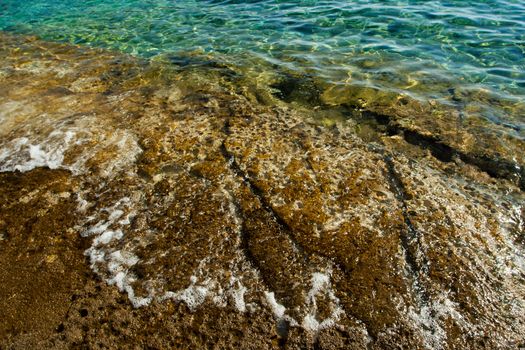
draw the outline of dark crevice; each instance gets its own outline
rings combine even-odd
[[[269,216],[275,220],[280,230],[290,241],[292,245],[303,259],[307,265],[310,258],[301,246],[291,238],[290,229],[286,223],[269,205],[265,200],[261,189],[256,186],[241,169],[235,161],[234,156],[229,153],[225,145],[225,139],[221,145],[221,152],[231,171],[247,186],[251,193],[259,202],[262,208]],[[241,218],[240,238],[241,240],[240,247],[244,255],[253,268],[260,272],[260,276],[263,283],[268,290],[271,290],[270,286],[273,284],[271,280],[272,276],[267,276],[264,266],[262,266],[258,258],[253,254],[250,246],[251,236],[250,230],[246,228],[246,217],[238,200],[232,195],[237,217]],[[277,322],[278,345],[280,349],[285,349],[288,341],[289,331],[291,326],[288,320],[282,319]],[[223,130],[226,135],[230,135],[229,124],[228,120],[224,126]]]
[[[236,161],[234,155],[228,151],[225,144],[226,139],[224,139],[220,147],[221,152],[225,160],[234,174],[241,179],[251,192],[258,200],[263,208],[276,222],[280,226],[281,230],[287,237],[303,258],[306,263],[310,260],[310,256],[306,249],[294,239],[291,228],[281,216],[271,207],[270,203],[266,200],[263,192],[249,177],[240,167]],[[242,249],[248,259],[254,268],[261,271],[258,260],[252,254],[249,246],[250,234],[245,228],[243,223],[241,230],[241,243]],[[278,327],[278,331],[281,338],[278,345],[285,348],[287,340],[290,325],[286,320],[282,328]],[[346,315],[350,316],[362,322],[374,343],[377,340],[376,335],[371,333],[369,324],[349,311],[342,305]],[[316,252],[316,254],[332,262],[335,268],[343,272],[344,274],[349,275],[350,273],[346,267],[341,265],[334,261],[332,257]],[[223,131],[226,136],[231,136],[230,121],[226,120],[223,127]],[[244,223],[244,217],[239,202],[234,201],[238,217],[242,218]],[[264,274],[260,274],[266,287],[270,284],[265,280]]]
[[[413,145],[429,150],[433,156],[443,162],[452,162],[457,153],[453,148],[443,143],[438,139],[434,137],[421,134],[415,131],[406,129],[393,122],[389,116],[368,111],[363,111],[362,116],[366,119],[375,121],[379,125],[385,128],[385,133],[390,136],[397,135],[401,135],[405,141]]]
[[[280,348],[285,349],[289,337],[290,323],[288,320],[282,319],[278,321],[277,326],[277,332],[279,336],[278,344]]]
[[[309,170],[315,175],[316,182],[318,182],[317,179],[317,173],[314,168],[312,163],[310,157],[306,156],[304,159],[306,167]]]
[[[462,152],[444,143],[443,141],[436,137],[424,135],[414,130],[409,130],[394,122],[390,116],[368,111],[364,111],[362,114],[364,118],[373,119],[379,125],[386,127],[386,134],[391,135],[401,135],[406,142],[430,151],[434,157],[443,162],[450,162],[459,159],[465,163],[472,165],[496,179],[505,179],[515,183],[519,186],[521,190],[525,190],[525,168],[514,162],[504,159],[469,153]]]
[[[442,143],[437,139],[433,137],[422,135],[414,131],[408,130],[403,130],[403,136],[405,140],[409,143],[420,147],[426,149],[430,150],[431,154],[436,158],[443,162],[452,162],[456,153],[454,149]]]
[[[415,291],[420,300],[420,307],[428,304],[430,298],[421,280],[421,276],[428,273],[428,261],[423,253],[421,241],[421,234],[414,226],[411,221],[409,216],[407,202],[410,198],[400,177],[396,170],[392,159],[390,155],[385,155],[384,160],[387,167],[388,175],[392,189],[396,197],[401,204],[402,208],[402,212],[405,228],[400,235],[400,239],[404,252],[409,274],[412,278]]]
[[[246,220],[245,216],[241,207],[235,196],[231,195],[233,199],[235,210],[237,217],[241,219],[240,236],[241,242],[240,247],[250,264],[258,271],[263,271],[257,258],[252,253],[250,246],[251,234],[246,228],[245,224]],[[221,145],[221,152],[226,162],[235,175],[242,179],[243,182],[247,185],[250,190],[259,200],[265,209],[264,205],[261,200],[260,195],[256,194],[246,176],[235,162],[233,156],[228,152],[224,143],[225,139]],[[264,285],[268,288],[271,284],[266,279],[264,273],[260,273]],[[227,135],[229,134],[229,122],[226,122],[224,126],[224,130]]]
[[[249,246],[250,237],[250,233],[245,227],[245,220],[244,214],[238,201],[230,192],[235,210],[235,215],[241,220],[240,227],[240,247],[249,262],[256,270],[261,271],[258,260],[254,257]],[[233,157],[228,153],[224,144],[225,140],[224,139],[221,145],[221,153],[232,171],[239,177],[243,178],[241,171],[238,167],[233,161]],[[229,124],[229,120],[227,120],[223,126],[223,130],[226,135],[230,135]],[[262,273],[261,276],[265,285],[268,286],[268,283],[264,280],[264,276]]]
[[[221,145],[221,152],[229,165],[231,170],[247,185],[251,192],[259,201],[262,207],[275,221],[290,240],[295,248],[299,251],[304,261],[309,261],[310,259],[304,248],[293,237],[291,233],[292,229],[288,224],[272,207],[265,197],[263,192],[249,177],[239,166],[235,160],[233,155],[229,153],[224,142]]]
[[[240,231],[241,245],[241,249],[248,260],[253,267],[260,271],[259,263],[258,261],[253,255],[249,246],[250,236],[250,234],[246,229],[244,225],[244,219],[241,225]],[[240,208],[239,208],[237,203],[235,203],[236,210],[240,215]],[[267,285],[266,281],[264,281],[264,277],[262,273],[262,275],[264,284]]]
[[[344,104],[340,106],[350,111],[358,111],[362,118],[375,121],[378,131],[390,136],[395,135],[401,135],[409,143],[428,150],[440,161],[447,162],[459,159],[468,164],[472,165],[485,172],[494,178],[510,180],[518,185],[525,192],[525,167],[509,160],[499,158],[497,154],[493,156],[479,154],[465,153],[449,145],[438,137],[425,135],[416,131],[408,129],[399,124],[389,115],[362,109],[362,107],[354,104]],[[296,102],[308,106],[321,106],[328,109],[334,108],[323,103],[320,97],[320,89],[309,75],[299,76],[283,72],[281,80],[269,86],[274,89],[273,95],[287,103]],[[449,93],[456,105],[461,120],[463,117],[463,103],[457,95],[455,89],[449,89]],[[346,113],[352,116],[353,113]]]
[[[313,350],[321,350],[321,346],[319,340],[318,336],[317,338],[316,336],[313,343]]]
[[[389,116],[371,112],[369,111],[362,111],[361,114],[364,117],[368,119],[374,119],[379,125],[388,126],[389,126],[391,121]],[[359,110],[359,108],[357,107],[349,107],[350,109]]]
[[[525,192],[525,167],[508,160],[476,154],[464,153],[448,145],[442,140],[436,137],[425,135],[413,130],[409,130],[395,122],[391,116],[384,114],[367,110],[363,110],[362,106],[346,102],[338,107],[354,112],[358,110],[362,117],[375,120],[385,134],[390,135],[402,135],[408,143],[427,149],[440,161],[449,162],[457,158],[468,164],[473,165],[495,178],[509,180],[517,184]],[[335,108],[324,103],[321,98],[322,89],[311,75],[305,74],[301,75],[281,71],[279,80],[269,86],[273,89],[273,96],[287,103],[296,102],[308,106],[320,106],[327,109]],[[168,59],[173,65],[183,67],[198,67],[202,66],[219,70],[226,76],[235,75],[227,65],[219,61],[205,60],[199,57],[170,55]],[[461,119],[463,117],[464,102],[453,87],[447,90],[455,104]],[[354,113],[345,113],[350,116]]]
[[[234,207],[235,207],[235,213],[241,221],[240,228],[240,247],[244,255],[252,267],[258,271],[261,271],[261,268],[258,259],[255,258],[250,248],[249,244],[251,237],[250,233],[245,227],[245,218],[241,209],[240,205],[233,195],[232,195]],[[263,283],[268,290],[269,284],[266,280],[264,275],[262,272],[260,275]]]
[[[502,159],[494,159],[484,155],[468,154],[458,153],[461,160],[466,163],[471,164],[488,173],[491,177],[507,179],[517,183],[522,190],[525,191],[525,167],[519,166],[518,164]]]
[[[249,245],[250,238],[250,233],[245,227],[245,218],[238,202],[232,194],[234,208],[235,206],[235,213],[241,221],[240,228],[240,247],[244,255],[248,261],[257,271],[262,271],[258,260],[253,255]],[[265,278],[264,274],[260,274],[263,283],[267,289],[269,285]]]
[[[222,130],[223,132],[226,136],[230,136],[231,134],[231,129],[230,120],[228,119],[226,119],[223,126]],[[221,151],[224,157],[228,160],[232,157],[231,156],[227,151],[224,144],[225,140],[224,140],[221,146],[225,148],[223,150],[221,147]]]
[[[55,331],[58,333],[61,333],[65,331],[65,327],[63,323],[61,323],[56,327]]]

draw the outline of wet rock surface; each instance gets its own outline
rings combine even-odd
[[[514,349],[525,344],[525,285],[524,234],[525,212],[519,178],[490,174],[459,156],[444,160],[428,147],[376,126],[366,138],[358,118],[341,118],[338,111],[296,108],[265,96],[266,105],[254,103],[251,90],[236,87],[229,69],[171,66],[163,62],[148,62],[114,53],[45,42],[2,34],[0,73],[0,275],[5,282],[0,286],[1,347],[10,348],[266,348],[270,349],[497,348]],[[435,123],[424,134],[466,154],[476,154],[479,144],[465,144]],[[510,146],[500,158],[522,157]],[[396,114],[385,107],[381,112],[396,120]],[[487,147],[482,149],[491,160],[494,148]],[[286,96],[305,95],[288,91]]]
[[[372,119],[390,134],[399,134],[408,142],[431,151],[435,157],[447,163],[456,159],[475,166],[494,177],[508,179],[525,190],[525,159],[522,151],[525,146],[523,131],[519,129],[514,130],[507,125],[486,120],[477,116],[475,104],[465,105],[460,96],[452,96],[452,101],[447,104],[440,104],[435,101],[419,101],[410,97],[369,88],[333,87],[326,90],[321,97],[322,102],[329,105],[345,106],[351,109],[358,109],[363,119]],[[480,92],[477,98],[481,101],[491,100]],[[523,111],[522,104],[513,107]]]

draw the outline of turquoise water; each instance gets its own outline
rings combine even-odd
[[[509,126],[509,131],[522,139],[525,130],[525,1],[483,0],[418,1],[412,0],[387,1],[371,0],[360,1],[310,0],[295,1],[273,0],[22,0],[0,0],[0,30],[28,34],[36,34],[45,39],[112,48],[136,55],[148,57],[170,53],[198,53],[215,56],[231,65],[266,67],[308,74],[329,84],[348,84],[382,89],[424,100],[432,99],[466,108],[492,122]]]

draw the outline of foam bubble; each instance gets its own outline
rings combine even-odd
[[[324,273],[316,272],[312,274],[311,283],[311,288],[307,295],[307,299],[308,313],[302,318],[301,326],[306,330],[312,332],[317,332],[321,330],[335,326],[337,322],[344,313],[343,309],[339,305],[340,301],[335,295],[331,287],[330,278],[330,273],[326,274]],[[332,311],[330,316],[320,321],[317,318],[317,295],[323,294],[329,299],[331,304],[330,306]]]
[[[185,289],[176,294],[175,300],[182,301],[192,310],[195,310],[199,305],[203,304],[205,300],[208,293],[208,289],[202,286],[191,285]]]
[[[274,292],[266,292],[268,291],[264,292],[266,300],[272,311],[274,315],[277,319],[281,319],[285,317],[286,308],[285,306],[277,302]]]
[[[0,155],[0,171],[15,171],[26,172],[34,169],[38,167],[47,167],[51,169],[57,169],[61,167],[64,159],[64,152],[73,135],[67,133],[63,139],[53,143],[37,144],[30,143],[28,137],[23,137],[15,139],[6,147],[2,151]],[[57,136],[57,133],[55,133],[49,136]]]
[[[177,292],[167,291],[163,296],[159,298],[159,301],[170,299],[181,302],[183,302],[187,305],[189,309],[193,311],[199,306],[205,302],[207,297],[209,294],[209,290],[206,286],[202,285],[197,285],[198,280],[196,276],[190,276],[190,285],[186,288]]]
[[[246,306],[244,298],[245,293],[247,292],[247,288],[238,282],[238,288],[232,290],[231,293],[234,303],[234,305],[238,311],[243,312],[247,311],[246,310]]]
[[[90,115],[79,116],[75,119],[73,124],[67,121],[55,120],[43,114],[40,118],[35,118],[27,128],[21,128],[18,137],[0,143],[0,172],[17,171],[26,172],[39,167],[46,167],[52,169],[63,169],[68,170],[77,175],[89,173],[91,160],[95,158],[97,166],[97,175],[107,179],[114,176],[134,162],[136,158],[142,151],[137,142],[134,135],[127,130],[115,130],[106,125],[101,125],[100,119]],[[112,154],[108,158],[105,154]]]
[[[331,278],[327,275],[322,273],[316,272],[317,273],[313,273],[311,281],[312,285],[312,286],[308,294],[308,297],[312,302],[315,301],[315,296],[328,286],[330,279]]]
[[[302,322],[301,325],[305,330],[312,332],[318,331],[320,327],[319,323],[315,317],[315,315],[314,315],[309,314],[304,317]]]
[[[122,238],[124,233],[120,230],[113,231],[109,230],[108,230],[106,231],[105,231],[98,237],[93,241],[93,245],[97,246],[98,245],[103,244],[107,244],[113,240],[118,240]]]

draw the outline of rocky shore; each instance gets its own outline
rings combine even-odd
[[[38,39],[0,34],[0,132],[0,347],[8,349],[46,348],[375,349],[516,349],[525,345],[525,229],[523,140],[503,136],[478,120],[458,121],[461,113],[400,98],[393,101],[368,92],[306,89],[292,80],[274,83],[272,91],[239,82],[243,79],[226,67],[201,64],[178,66],[161,61],[146,61],[112,52],[44,42]],[[292,98],[295,94],[307,102],[300,105]]]

